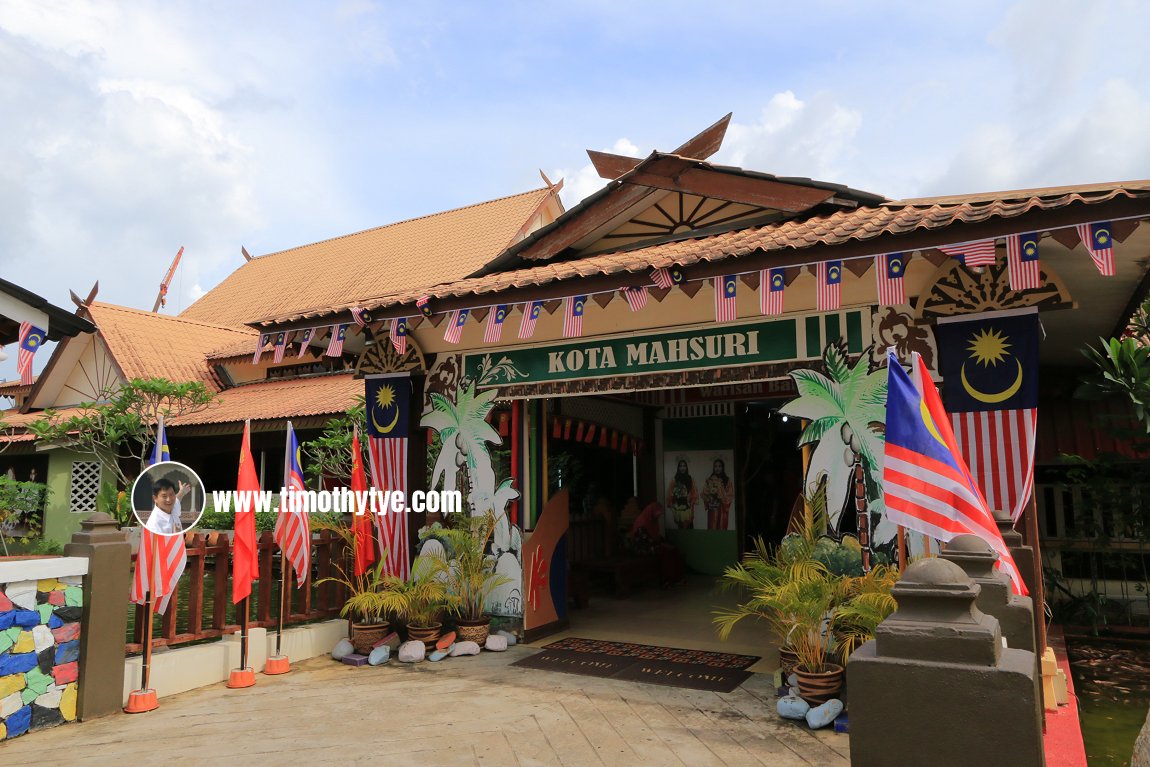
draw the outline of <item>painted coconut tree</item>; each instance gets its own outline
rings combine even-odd
[[[896,536],[896,528],[885,521],[882,484],[887,376],[885,369],[870,370],[867,352],[852,363],[842,343],[832,343],[823,352],[824,371],[802,369],[791,372],[799,396],[780,408],[779,412],[809,421],[799,438],[799,446],[813,445],[805,481],[808,495],[825,491],[830,531],[838,538],[847,531],[857,531],[860,543],[869,548],[889,550]]]
[[[487,421],[498,392],[493,389],[477,393],[475,384],[465,379],[456,391],[454,401],[440,392],[429,394],[431,410],[422,417],[421,425],[437,432],[441,443],[441,449],[432,471],[431,487],[447,490],[462,489],[472,516],[482,516],[490,512],[496,519],[492,545],[497,562],[495,571],[508,580],[491,594],[488,604],[494,613],[520,615],[523,607],[520,598],[522,571],[520,559],[521,538],[518,528],[511,524],[507,512],[507,504],[520,496],[509,477],[498,483],[487,445],[501,443],[500,435]],[[460,486],[461,475],[465,484]]]

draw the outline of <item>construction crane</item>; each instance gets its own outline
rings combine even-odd
[[[181,246],[160,285],[159,292],[152,310],[153,313],[157,313],[161,307],[166,306],[166,297],[169,287],[182,256],[184,250],[184,246]]]

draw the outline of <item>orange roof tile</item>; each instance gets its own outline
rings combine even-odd
[[[247,419],[266,420],[341,413],[353,405],[356,395],[363,394],[363,381],[349,373],[303,378],[272,380],[239,386],[220,392],[216,403],[203,410],[170,419],[167,423],[173,427],[206,424],[241,422]]]
[[[35,438],[33,434],[24,431],[28,424],[40,419],[44,415],[43,412],[21,413],[18,409],[0,410],[0,444],[12,442],[20,442],[31,441]],[[7,433],[11,429],[13,433]]]
[[[202,381],[215,391],[221,388],[214,379],[205,358],[207,353],[224,345],[246,341],[253,350],[258,334],[248,329],[229,328],[179,317],[172,317],[94,301],[89,307],[90,314],[110,352],[128,379],[161,377],[175,382]]]
[[[311,307],[338,304],[347,305],[359,299],[380,294],[382,285],[394,291],[459,279],[475,271],[508,247],[551,193],[545,188],[410,220],[254,258],[236,270],[219,285],[180,314],[184,318],[238,326],[262,317],[297,312]]]

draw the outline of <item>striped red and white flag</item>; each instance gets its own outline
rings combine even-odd
[[[581,336],[583,319],[587,299],[586,295],[567,297],[564,301],[564,314],[563,337],[568,338]]]
[[[297,586],[302,586],[310,572],[310,551],[311,539],[308,515],[303,508],[302,498],[288,496],[284,506],[279,509],[276,518],[273,535],[275,541],[296,574]],[[290,420],[287,424],[287,436],[285,452],[284,479],[283,487],[289,491],[301,493],[305,490],[300,459],[300,446]]]
[[[287,341],[287,332],[279,332],[276,337],[274,350],[273,363],[277,364],[282,362],[285,354]]]
[[[502,330],[508,311],[508,305],[497,305],[490,310],[487,319],[487,324],[485,329],[484,338],[484,343],[498,343],[501,339]]]
[[[518,339],[530,339],[534,332],[536,324],[542,309],[542,303],[539,301],[531,301],[523,305],[523,311],[520,328],[518,334]]]
[[[651,271],[651,277],[656,286],[662,289],[668,289],[672,287],[674,283],[673,277],[669,268],[658,268]]]
[[[34,356],[46,338],[46,332],[28,322],[21,322],[18,335],[19,341],[17,368],[23,385],[29,385],[33,383],[33,369],[32,362]]]
[[[627,287],[622,289],[622,293],[631,311],[636,313],[647,306],[648,294],[646,287],[638,286],[640,287]]]
[[[465,324],[469,313],[469,309],[455,309],[449,316],[447,327],[445,331],[444,340],[449,343],[459,343],[461,336],[462,330]]]
[[[940,251],[947,255],[962,259],[964,265],[969,267],[994,265],[996,257],[996,248],[994,239],[990,239],[937,247]]]
[[[332,334],[327,348],[325,352],[325,356],[338,357],[343,355],[343,348],[348,326],[347,324],[341,324],[333,327]]]
[[[1036,424],[1037,409],[1025,409],[952,413],[951,418],[955,438],[972,475],[991,508],[1007,510],[1015,522],[1019,519],[1029,501],[1033,489]]]
[[[272,341],[273,336],[269,333],[260,335],[257,342],[257,347],[253,355],[252,364],[258,364],[262,355],[265,346]]]
[[[389,336],[391,342],[396,353],[402,356],[406,353],[408,328],[407,325],[407,318],[401,317],[393,320],[390,325]]]
[[[714,277],[713,282],[715,293],[715,317],[717,322],[728,322],[737,319],[737,277],[733,275]]]
[[[309,328],[302,331],[302,333],[298,339],[299,347],[297,355],[297,358],[302,357],[308,349],[314,333],[314,328]]]
[[[1038,233],[1025,233],[1006,237],[1006,243],[1009,283],[1012,290],[1019,291],[1029,289],[1037,289],[1040,285],[1040,269],[1038,249]]]
[[[831,311],[839,309],[841,304],[840,290],[842,275],[842,260],[819,262],[816,267],[817,294],[816,299],[817,311]]]
[[[1097,223],[1081,224],[1076,227],[1078,234],[1100,273],[1104,276],[1114,276],[1115,270],[1111,226],[1109,222],[1095,222]]]
[[[906,253],[888,253],[875,256],[874,266],[876,275],[878,300],[881,305],[888,306],[898,306],[906,303],[904,280]]]
[[[384,492],[400,491],[407,499],[407,460],[408,438],[385,438],[369,436],[369,460],[373,486]],[[410,552],[408,538],[408,514],[404,511],[396,511],[388,509],[387,513],[375,515],[377,526],[376,531],[379,550],[384,562],[383,573],[406,579],[410,576]]]
[[[761,269],[760,276],[760,310],[763,315],[781,315],[784,310],[784,297],[786,285],[785,272],[784,268]]]
[[[144,526],[129,600],[137,604],[144,604],[151,589],[156,611],[162,614],[166,611],[187,563],[187,557],[183,534],[166,535],[154,533]]]

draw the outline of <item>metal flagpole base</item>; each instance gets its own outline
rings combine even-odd
[[[266,661],[263,673],[266,675],[277,675],[287,673],[291,671],[290,661],[287,655],[269,657]]]
[[[233,689],[239,689],[253,686],[256,680],[253,669],[249,667],[250,668],[236,669],[231,670],[228,682],[226,686]]]
[[[137,690],[130,693],[128,703],[123,709],[125,713],[133,714],[149,712],[158,708],[158,700],[156,691],[153,689]]]

